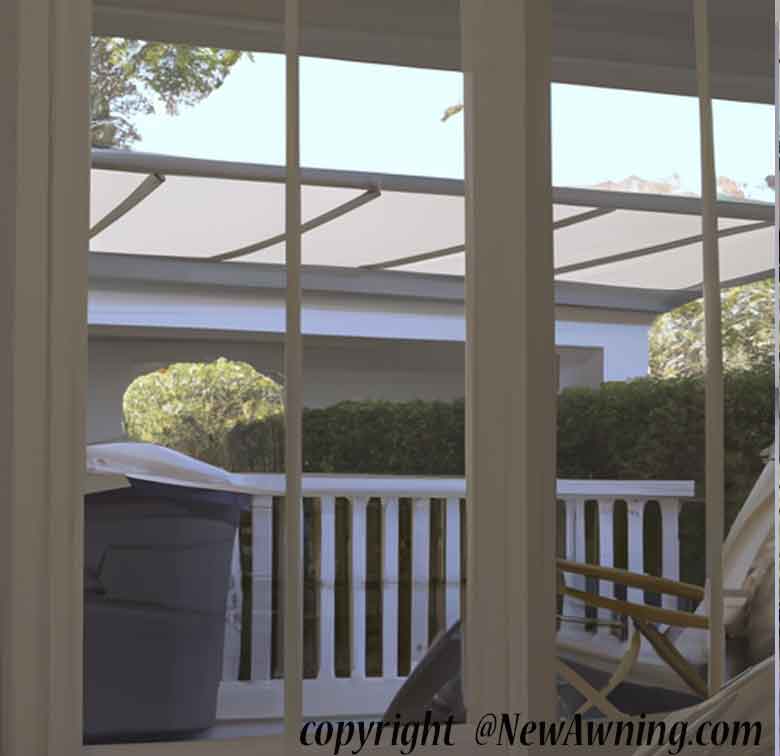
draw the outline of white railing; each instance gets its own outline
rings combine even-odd
[[[411,668],[423,657],[429,641],[429,605],[433,588],[429,572],[431,527],[442,543],[438,580],[443,597],[442,630],[460,618],[461,575],[461,505],[466,493],[464,479],[375,476],[304,475],[303,496],[319,501],[319,542],[315,545],[318,598],[318,661],[316,678],[304,680],[304,714],[314,717],[375,716],[381,714],[405,679],[399,672],[399,502],[407,500],[411,505],[410,609],[408,613],[409,661]],[[236,551],[228,610],[223,681],[220,689],[218,715],[221,722],[271,720],[282,717],[282,680],[273,678],[273,626],[272,603],[274,530],[274,497],[284,496],[284,475],[250,474],[240,477],[239,485],[252,493],[252,562],[251,681],[238,681],[241,634],[241,587],[239,559]],[[660,510],[662,576],[679,579],[679,516],[682,500],[693,496],[692,481],[622,481],[558,480],[557,495],[565,513],[565,557],[586,562],[586,543],[598,543],[598,563],[613,567],[615,560],[613,545],[616,502],[625,502],[628,564],[630,570],[644,572],[645,512],[648,502],[657,502]],[[349,643],[350,675],[336,675],[336,500],[343,498],[349,501],[350,538],[349,571],[350,622]],[[380,560],[382,622],[381,637],[381,676],[366,675],[366,581],[367,559]],[[381,555],[367,552],[367,509],[371,500],[381,505]],[[591,632],[583,605],[564,600],[562,631]],[[441,500],[442,519],[432,526],[432,500]],[[573,587],[585,587],[585,577],[568,574],[567,581]],[[628,600],[644,603],[644,592],[629,588]],[[598,591],[613,596],[612,584],[602,580]],[[587,502],[597,508],[597,518],[586,518]],[[600,611],[599,619],[612,620],[608,612]],[[594,519],[598,522],[595,533],[591,532]],[[610,632],[605,624],[597,632]]]

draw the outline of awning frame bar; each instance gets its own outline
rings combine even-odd
[[[92,167],[98,169],[148,173],[159,172],[169,176],[185,176],[267,182],[284,184],[286,171],[283,166],[255,164],[161,155],[124,150],[92,149]],[[448,196],[464,196],[464,181],[457,179],[301,167],[301,185],[354,189],[366,191],[380,187],[383,191]],[[702,214],[702,200],[696,197],[669,194],[645,194],[573,187],[553,187],[553,204],[584,207],[695,215]],[[739,200],[719,200],[716,205],[720,218],[727,218],[774,222],[774,204]]]

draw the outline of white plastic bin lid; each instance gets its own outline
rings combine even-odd
[[[226,491],[243,492],[232,481],[229,473],[223,469],[192,458],[182,453],[150,443],[120,442],[86,446],[86,467],[85,494],[129,486],[128,477],[181,486]]]

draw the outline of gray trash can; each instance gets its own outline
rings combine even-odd
[[[165,484],[129,478],[132,487],[85,495],[84,676],[84,741],[90,743],[187,738],[215,723],[218,686],[221,678],[226,604],[232,554],[241,510],[249,507],[248,495]]]

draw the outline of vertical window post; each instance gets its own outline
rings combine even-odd
[[[75,753],[81,749],[82,607],[82,515],[86,373],[87,258],[89,214],[89,40],[92,4],[87,0],[66,4],[29,0],[0,3],[0,90],[6,115],[0,129],[0,279],[0,526],[0,752],[36,756],[54,753]]]
[[[466,219],[468,590],[465,629],[464,691],[470,718],[486,711],[514,711],[529,719],[554,719],[557,715],[555,680],[555,429],[556,367],[555,363],[550,128],[551,0],[462,0],[462,19],[466,130]]]
[[[716,693],[724,684],[725,642],[723,593],[724,477],[723,363],[722,359],[719,254],[717,230],[717,187],[715,167],[710,65],[710,51],[707,0],[694,0],[694,22],[699,103],[702,193],[703,279],[705,327],[705,468],[706,514],[706,561],[709,584],[709,643],[708,684],[710,696]]]
[[[301,235],[299,85],[300,0],[285,0],[286,105],[286,270],[287,278],[286,301],[285,388],[286,437],[285,460],[286,490],[284,513],[285,520],[284,663],[284,703],[285,739],[295,747],[302,722],[302,678],[303,656],[302,603],[302,348],[301,321]]]
[[[780,228],[780,191],[778,191],[778,179],[780,179],[780,124],[780,21],[780,2],[775,1],[775,42],[773,63],[775,72],[775,136],[774,143],[775,197],[775,219],[774,252],[775,269],[774,304],[775,340],[774,346],[775,362],[774,385],[775,396],[774,409],[775,413],[774,424],[774,462],[775,476],[780,468],[780,400],[780,337],[780,238],[777,233]],[[775,695],[775,743],[780,742],[780,696]],[[775,521],[775,543],[780,543],[780,511],[776,505],[774,509]],[[775,597],[780,596],[780,565],[775,563]],[[776,629],[775,636],[775,657],[780,656],[780,634]]]

